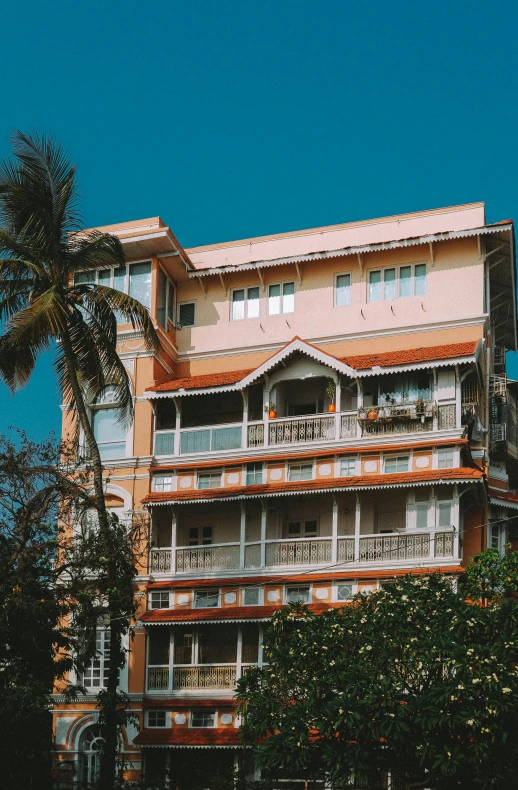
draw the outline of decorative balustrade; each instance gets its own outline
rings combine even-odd
[[[171,549],[152,549],[150,553],[150,562],[149,564],[151,573],[166,573],[171,571]]]
[[[285,418],[272,420],[269,424],[269,442],[270,446],[321,441],[330,441],[335,439],[335,415],[323,415],[321,416],[316,416],[296,418]]]
[[[264,422],[260,422],[256,423],[248,424],[248,447],[263,447],[265,434],[264,427]]]
[[[182,572],[205,571],[228,570],[238,569],[240,566],[240,552],[239,543],[228,543],[230,544],[211,545],[192,547],[178,548],[176,551],[176,571],[180,573]]]
[[[427,431],[432,430],[434,417],[436,413],[436,405],[434,401],[420,401],[381,406],[362,407],[358,409],[358,419],[362,428],[362,432],[367,434],[408,433]]]
[[[435,539],[435,557],[453,557],[454,553],[454,531],[448,531],[446,532],[436,532],[434,537]]]
[[[438,406],[438,429],[441,430],[452,429],[456,427],[456,404],[446,404]]]
[[[184,690],[223,689],[234,689],[236,684],[236,666],[199,666],[197,667],[175,667],[173,670],[173,691]]]
[[[337,542],[337,562],[341,563],[350,562],[354,562],[355,538],[339,538]]]
[[[169,686],[169,668],[165,667],[150,667],[147,671],[147,685],[148,691],[167,691]]]
[[[373,535],[366,537],[360,537],[359,563],[384,562],[393,562],[403,560],[427,558],[431,556],[431,543],[432,533],[428,532],[407,534]]]
[[[299,539],[272,541],[266,542],[266,566],[291,566],[321,564],[330,563],[332,550],[331,539]]]
[[[341,414],[341,438],[356,438],[357,434],[357,429],[358,421],[356,413],[351,413],[347,414]]]
[[[259,568],[261,565],[261,543],[253,543],[245,546],[245,568]]]

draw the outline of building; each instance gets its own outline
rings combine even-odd
[[[240,751],[233,695],[236,680],[249,665],[260,664],[262,632],[273,612],[289,600],[304,600],[317,612],[346,602],[358,591],[369,592],[405,573],[421,574],[437,570],[455,577],[472,555],[490,545],[501,550],[509,536],[508,519],[518,516],[518,443],[516,423],[516,385],[506,380],[505,351],[516,349],[515,258],[513,221],[486,225],[484,204],[474,204],[185,249],[159,217],[102,228],[119,236],[127,255],[126,269],[98,271],[99,279],[136,295],[151,311],[163,346],[157,355],[142,349],[141,337],[130,327],[121,325],[119,351],[130,375],[135,399],[135,420],[129,432],[121,432],[109,388],[90,407],[105,466],[107,502],[116,513],[149,512],[151,547],[136,584],[142,607],[121,685],[129,694],[142,728],[126,732],[123,748],[129,778],[161,776],[167,771],[229,771]],[[90,694],[72,705],[55,694],[56,751],[65,777],[91,781],[97,767],[95,701],[110,654],[102,629],[98,633],[98,656],[82,680]]]

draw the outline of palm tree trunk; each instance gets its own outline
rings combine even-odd
[[[101,757],[101,765],[99,786],[100,790],[113,790],[116,775],[118,735],[117,716],[117,693],[119,682],[119,670],[125,660],[125,652],[122,645],[122,620],[116,604],[108,594],[108,608],[110,643],[110,658],[106,691],[101,703],[102,721],[101,730],[104,742]],[[105,504],[103,484],[103,468],[99,450],[88,415],[83,392],[78,380],[73,349],[69,337],[63,333],[61,340],[70,383],[78,416],[88,447],[92,467],[95,498],[99,524],[99,534],[105,547],[107,584],[108,590],[115,590],[118,581],[115,560],[112,549],[113,543],[109,538],[110,518]]]

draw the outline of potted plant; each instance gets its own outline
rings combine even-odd
[[[376,408],[372,407],[369,410],[367,415],[368,419],[373,420],[375,420],[377,418],[378,414]]]
[[[268,412],[269,419],[274,419],[277,417],[276,404],[272,402],[268,403],[270,404],[265,405],[264,410],[267,414]]]
[[[335,396],[336,392],[336,384],[332,379],[328,379],[325,394],[329,401],[328,410],[329,413],[333,413],[336,412]]]

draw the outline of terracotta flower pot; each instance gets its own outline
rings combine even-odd
[[[336,405],[334,404],[329,404],[328,407],[328,412],[331,413],[335,413],[336,411]]]
[[[270,410],[269,413],[269,418],[271,419],[275,419],[277,416],[277,412],[274,410]]]
[[[372,410],[368,412],[368,418],[371,419],[376,419],[377,417],[377,411],[373,410]]]

